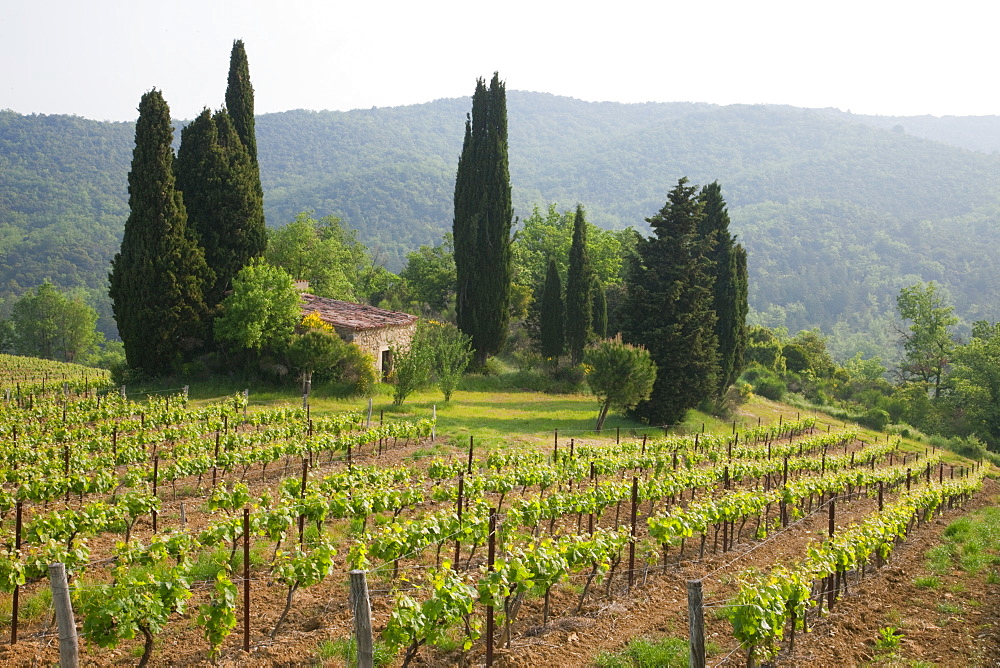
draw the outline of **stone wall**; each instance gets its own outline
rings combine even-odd
[[[363,351],[371,355],[374,359],[374,364],[379,378],[384,378],[390,369],[383,369],[383,362],[391,363],[387,356],[390,346],[404,349],[408,347],[416,329],[416,323],[403,326],[389,326],[373,329],[361,330],[339,327],[335,327],[339,336],[347,342],[353,342]]]

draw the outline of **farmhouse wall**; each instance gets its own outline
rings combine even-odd
[[[334,327],[339,336],[345,341],[355,343],[362,351],[371,355],[374,359],[375,366],[381,378],[387,372],[383,367],[385,355],[392,346],[401,349],[408,348],[416,328],[415,324],[400,326],[387,326],[376,329],[356,330],[352,328],[339,326]]]

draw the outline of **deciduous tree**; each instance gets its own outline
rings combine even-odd
[[[932,387],[935,400],[940,397],[944,375],[954,349],[951,330],[959,321],[953,313],[953,307],[947,303],[946,297],[932,280],[925,284],[919,283],[903,288],[897,298],[897,307],[900,317],[911,322],[907,330],[900,330],[906,359],[901,368],[904,379],[921,381]]]
[[[288,273],[282,269],[263,262],[256,262],[242,269],[234,280],[233,292],[222,301],[221,312],[214,325],[216,339],[237,349],[260,352],[266,349],[284,351],[301,317],[300,297]]]
[[[78,297],[68,297],[60,292],[47,280],[34,291],[30,291],[15,302],[11,310],[12,340],[14,349],[18,354],[70,362],[84,354],[96,343],[98,338],[95,328],[98,313]]]
[[[629,409],[635,407],[639,402],[649,398],[653,388],[657,373],[656,364],[652,361],[649,351],[641,346],[634,346],[623,342],[620,335],[612,339],[606,339],[587,349],[584,359],[586,379],[591,391],[601,404],[596,429],[601,431],[610,408]]]

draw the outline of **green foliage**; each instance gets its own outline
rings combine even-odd
[[[406,257],[406,265],[400,273],[414,297],[439,313],[445,312],[453,302],[456,282],[456,273],[454,255],[454,245],[452,233],[446,233],[441,244],[436,246],[422,245],[415,251],[408,253]]]
[[[729,230],[730,218],[717,181],[703,187],[700,198],[704,206],[704,215],[698,230],[704,237],[714,237],[715,244],[708,254],[710,260],[709,273],[714,277],[712,298],[713,308],[717,316],[715,333],[718,344],[719,364],[716,395],[721,397],[738,376],[744,365],[743,352],[746,346],[746,318],[748,311],[747,294],[748,296],[746,254]]]
[[[698,230],[703,214],[703,205],[696,196],[696,187],[687,185],[687,178],[681,178],[658,214],[648,220],[656,235],[642,241],[638,248],[639,261],[632,266],[627,283],[629,292],[621,310],[622,338],[631,343],[642,345],[648,349],[657,368],[657,377],[651,397],[637,406],[635,413],[652,424],[669,425],[680,422],[687,410],[713,394],[717,386],[718,352],[711,292],[713,283],[707,252],[712,248],[712,239],[701,235]]]
[[[689,647],[686,640],[679,638],[667,637],[656,641],[645,638],[632,638],[625,649],[617,653],[610,653],[604,652],[598,655],[594,664],[600,668],[687,668],[689,664]]]
[[[892,652],[898,649],[904,635],[897,627],[890,626],[879,629],[878,636],[875,643],[876,650],[882,652]]]
[[[471,338],[463,333],[455,326],[449,323],[430,321],[424,327],[419,344],[429,347],[438,386],[444,395],[445,401],[449,401],[472,358]]]
[[[954,347],[950,330],[958,323],[958,319],[953,313],[953,307],[949,305],[945,296],[932,281],[926,284],[918,283],[902,289],[897,298],[897,309],[902,319],[911,321],[908,331],[903,333],[903,345],[907,360],[901,369],[906,377],[931,384],[935,399],[940,397],[942,381]]]
[[[282,269],[263,262],[257,262],[241,269],[235,278],[233,292],[222,301],[222,314],[215,320],[215,333],[216,339],[239,350],[250,350],[260,352],[267,349],[284,350],[288,343],[301,316],[300,298],[290,276]]]
[[[408,347],[390,346],[392,362],[390,381],[394,383],[393,394],[393,405],[401,405],[409,395],[427,383],[430,379],[435,360],[435,352],[428,340],[427,325],[421,322]]]
[[[346,357],[348,345],[337,334],[314,329],[310,329],[303,333],[292,336],[287,349],[287,354],[292,366],[300,371],[305,381],[311,381],[314,372],[329,373]]]
[[[229,114],[232,118],[239,137],[246,148],[254,164],[258,163],[258,156],[255,125],[254,100],[254,90],[250,81],[249,66],[244,44],[242,40],[235,40],[231,51],[230,66],[228,77],[228,83],[225,95],[226,106]],[[259,174],[257,178],[259,185]]]
[[[574,219],[573,235],[570,249],[565,302],[565,339],[572,365],[580,363],[583,357],[585,347],[593,336],[593,306],[591,292],[594,278],[589,259],[583,206],[578,205]]]
[[[587,349],[584,359],[584,365],[587,382],[592,392],[601,404],[601,407],[595,429],[601,430],[610,408],[631,409],[641,401],[648,399],[653,389],[658,370],[646,348],[623,343],[620,335],[612,339],[604,340]]]
[[[291,222],[270,232],[265,257],[270,264],[283,268],[293,279],[309,281],[309,292],[320,296],[349,301],[358,301],[369,297],[368,273],[371,268],[371,261],[366,248],[357,240],[355,231],[345,229],[339,219],[329,215],[317,221],[308,213],[302,212]]]
[[[98,337],[95,328],[98,313],[78,297],[67,297],[46,280],[33,292],[29,291],[14,303],[11,311],[9,343],[17,354],[71,362],[86,355],[97,342]]]
[[[488,356],[499,352],[507,335],[512,274],[510,236],[513,213],[508,166],[507,116],[505,87],[495,72],[488,90],[484,80],[479,78],[472,101],[472,113],[466,120],[465,136],[455,182],[453,232],[455,248],[456,280],[456,316],[458,327],[472,338],[476,366],[482,367]]]
[[[143,95],[140,103],[132,165],[128,180],[130,211],[120,249],[111,263],[109,295],[129,366],[153,374],[161,374],[175,367],[187,352],[201,346],[202,329],[208,315],[203,293],[214,278],[189,227],[181,193],[174,188],[172,130],[169,109],[160,92],[155,89]]]
[[[564,351],[564,306],[560,279],[555,260],[550,258],[540,301],[540,309],[538,314],[539,346],[541,354],[544,358],[557,361]]]
[[[748,331],[746,354],[746,364],[749,365],[754,363],[762,367],[778,373],[784,373],[786,369],[786,363],[783,354],[783,344],[780,338],[771,330],[766,327],[758,326],[751,326]]]
[[[608,312],[606,294],[603,286],[596,277],[591,287],[592,307],[592,323],[594,334],[599,339],[606,338],[608,331]]]
[[[522,220],[512,245],[514,271],[516,283],[530,286],[541,285],[547,272],[547,266],[550,259],[555,260],[561,276],[568,272],[571,246],[575,227],[576,214],[574,210],[559,212],[556,204],[550,204],[544,214],[535,205],[530,216]],[[634,229],[618,230],[607,230],[585,221],[588,255],[593,274],[605,285],[621,285],[624,276],[625,260],[634,248],[638,236]]]
[[[953,368],[950,381],[954,386],[960,404],[967,413],[967,420],[973,431],[996,448],[1000,443],[1000,325],[983,323],[976,323],[973,337],[965,346],[960,346],[955,350]]]
[[[201,605],[199,610],[198,621],[209,644],[209,655],[213,662],[217,659],[223,643],[237,625],[236,607],[238,599],[238,588],[224,571],[220,571],[216,576],[215,589],[214,595],[209,603]]]
[[[426,586],[431,594],[420,603],[407,595],[398,595],[383,634],[384,641],[391,647],[407,649],[402,665],[407,667],[422,644],[435,645],[450,642],[449,634],[453,626],[468,619],[478,598],[476,589],[462,580],[460,576],[447,567],[441,570],[428,573]],[[462,646],[462,650],[468,650],[479,635],[480,622],[472,617]]]
[[[863,426],[878,431],[884,431],[890,422],[890,416],[888,412],[879,408],[869,408],[857,421]]]
[[[750,383],[754,393],[769,399],[776,401],[781,401],[784,397],[786,390],[786,383],[771,370],[755,363],[750,365],[740,378],[744,382]]]
[[[237,133],[231,117],[224,111],[216,112],[214,116],[206,109],[182,130],[180,147],[175,167],[178,189],[182,192],[190,227],[204,250],[206,262],[215,274],[215,282],[205,298],[213,308],[221,301],[226,290],[232,288],[232,281],[238,271],[263,253],[266,242],[262,192],[260,186],[258,169]]]

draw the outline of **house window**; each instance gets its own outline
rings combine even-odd
[[[381,352],[381,368],[383,381],[388,381],[392,371],[392,352],[390,349],[386,349]]]

